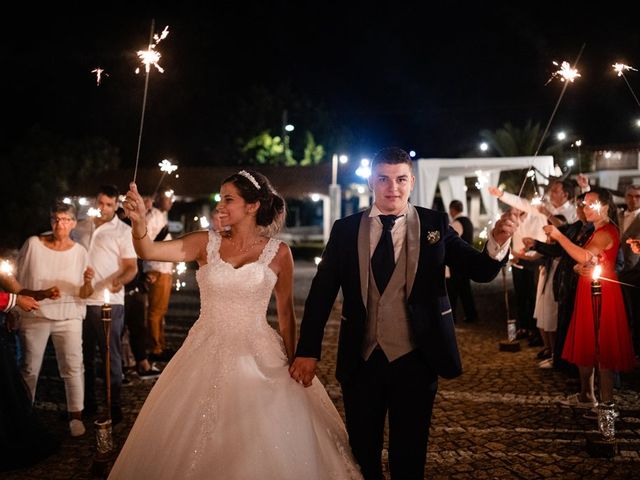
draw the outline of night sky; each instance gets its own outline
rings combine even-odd
[[[318,142],[356,156],[369,156],[382,146],[393,145],[416,150],[420,157],[464,156],[476,148],[481,129],[496,129],[508,121],[520,127],[529,119],[545,127],[563,85],[557,80],[545,84],[555,69],[551,61],[574,60],[585,43],[578,67],[583,77],[569,86],[551,128],[552,133],[562,129],[583,139],[584,145],[639,143],[640,129],[633,125],[640,111],[623,79],[615,76],[610,65],[617,61],[640,67],[640,29],[626,2],[599,2],[597,7],[585,7],[582,2],[445,2],[373,2],[206,2],[190,8],[187,1],[152,8],[90,2],[91,7],[23,11],[4,20],[2,36],[5,126],[2,132],[2,151],[12,148],[34,125],[69,139],[86,135],[102,135],[120,149],[123,165],[131,165],[135,158],[145,77],[132,72],[139,65],[135,52],[146,47],[152,18],[159,33],[167,24],[171,34],[158,47],[165,73],[151,72],[140,162],[153,165],[166,156],[182,164],[200,165],[228,160],[239,132],[255,124],[279,133],[281,107],[277,101],[269,117],[261,106],[252,111],[252,93],[261,89],[280,96],[296,129],[292,136],[310,129]],[[98,87],[91,70],[100,65],[109,74]],[[629,72],[626,76],[634,90],[640,91],[640,72]]]

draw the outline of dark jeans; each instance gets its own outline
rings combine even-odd
[[[98,347],[103,364],[106,369],[106,347],[104,325],[102,319],[101,306],[87,306],[87,312],[83,327],[83,357],[85,369],[85,406],[96,406],[95,385],[95,362],[96,346]],[[120,394],[122,383],[122,374],[121,337],[124,324],[124,305],[111,305],[111,315],[110,346],[111,404],[112,408],[120,407]]]
[[[129,332],[129,339],[132,352],[137,363],[147,359],[146,347],[147,335],[147,330],[145,325],[146,315],[147,293],[133,292],[128,292],[125,296],[125,322]]]
[[[470,322],[476,321],[478,317],[473,295],[470,279],[466,276],[459,274],[452,269],[450,272],[450,277],[447,282],[447,288],[454,320],[455,322],[460,317],[456,315],[457,305],[457,300],[460,298],[465,317],[464,316],[465,321]]]
[[[518,329],[525,329],[531,331],[536,331],[536,325],[533,316],[535,307],[536,291],[536,283],[537,269],[535,272],[531,269],[527,268],[520,269],[516,268],[512,268],[512,275],[516,301],[516,324]]]
[[[347,429],[352,450],[366,480],[383,480],[381,457],[384,436],[385,418],[388,411],[389,419],[389,461],[391,478],[405,480],[423,480],[432,410],[437,388],[437,377],[417,349],[390,363],[381,349],[376,349],[349,382],[342,385]]]

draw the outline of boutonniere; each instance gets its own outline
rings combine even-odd
[[[440,239],[440,232],[439,230],[435,230],[433,231],[428,231],[426,235],[426,239],[428,243],[428,244],[433,245],[437,243]]]

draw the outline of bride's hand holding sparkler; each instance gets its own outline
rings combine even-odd
[[[132,232],[134,239],[141,239],[146,233],[146,227],[145,222],[146,210],[142,196],[138,193],[137,185],[132,181],[129,186],[130,188],[126,194],[123,204],[127,217],[131,219],[133,232]]]
[[[558,238],[562,235],[561,233],[556,226],[552,225],[544,225],[543,229],[548,238],[552,240],[558,240]]]

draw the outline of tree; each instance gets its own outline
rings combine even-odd
[[[325,152],[323,146],[316,144],[314,137],[309,131],[305,132],[306,145],[305,145],[302,158],[299,161],[294,158],[292,149],[285,144],[280,136],[272,136],[269,131],[263,131],[258,135],[249,140],[242,148],[242,152],[247,155],[250,163],[262,165],[287,166],[293,166],[298,165],[302,166],[315,165],[321,162]]]

